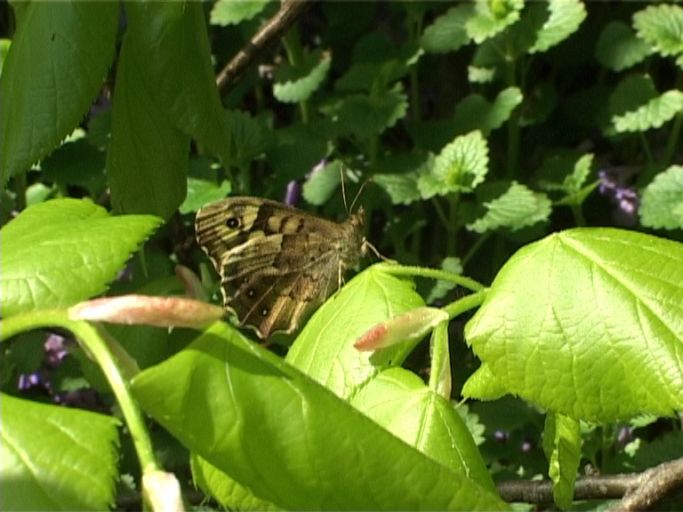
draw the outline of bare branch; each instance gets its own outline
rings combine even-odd
[[[683,490],[683,458],[664,463],[649,469],[640,474],[638,483],[627,492],[623,500],[616,505],[612,510],[625,512],[630,511],[637,511],[650,509],[660,501],[667,496],[672,495],[677,491]]]
[[[610,510],[622,512],[641,511],[651,509],[666,497],[674,495],[678,491],[683,490],[683,458],[658,465],[641,473],[611,475],[589,476],[576,481],[574,492],[574,500],[622,499]],[[548,481],[503,481],[498,484],[497,488],[502,498],[508,502],[521,502],[539,504],[553,503],[552,483]]]
[[[294,23],[298,18],[313,2],[312,0],[282,0],[281,6],[277,13],[268,21],[219,73],[216,80],[219,91],[229,90],[238,79],[266,49],[280,39],[283,35]]]
[[[599,499],[621,499],[631,487],[638,482],[639,475],[629,474],[620,474],[618,475],[592,476],[577,480],[574,489],[574,498],[578,500]],[[502,498],[508,502],[520,502],[541,504],[553,502],[552,482],[546,481],[504,481],[499,483],[497,487]]]

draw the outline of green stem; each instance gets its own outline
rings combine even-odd
[[[448,342],[448,322],[442,322],[433,329],[431,339],[431,358],[429,388],[436,393],[446,399],[450,399],[452,382],[451,374],[449,349]]]
[[[433,204],[438,217],[445,229],[449,229],[449,220],[445,213],[443,208],[440,203],[438,198],[432,198],[432,204]]]
[[[398,276],[405,276],[429,278],[437,279],[451,282],[473,291],[478,292],[486,288],[484,285],[472,279],[440,269],[436,269],[425,267],[401,265],[383,262],[375,266],[380,266],[379,270]]]
[[[461,298],[441,308],[448,313],[451,320],[465,312],[480,306],[488,293],[488,289],[480,289],[479,291]]]
[[[586,224],[584,216],[582,210],[581,205],[579,205],[573,204],[571,207],[572,213],[574,217],[576,225],[579,226],[585,226]]]
[[[282,40],[288,59],[290,66],[294,68],[301,66],[303,63],[303,50],[299,36],[298,31],[295,27],[286,32],[286,33]],[[308,124],[310,117],[310,110],[307,99],[299,102],[299,107],[303,124]]]
[[[420,92],[419,85],[418,62],[416,62],[410,67],[409,78],[411,113],[411,117],[413,121],[418,121],[421,119]],[[408,27],[410,34],[410,41],[419,44],[419,38],[422,33],[423,19],[422,11],[416,16],[408,16]]]
[[[469,261],[476,253],[485,242],[489,239],[491,234],[490,232],[486,232],[478,237],[478,238],[461,261],[464,268]]]
[[[655,161],[648,142],[643,132],[639,132],[639,137],[645,153],[648,164],[648,167],[651,171],[655,166]]]
[[[506,176],[508,180],[512,180],[516,176],[519,154],[520,126],[519,127],[520,117],[519,109],[515,109],[507,123],[508,128],[507,133],[507,165]],[[515,76],[516,72],[515,63],[513,60],[507,67],[507,82],[508,86],[514,86],[516,83]]]
[[[671,163],[674,157],[676,149],[680,147],[679,141],[681,130],[683,126],[683,113],[676,114],[665,152],[663,161],[664,167],[668,167]]]
[[[130,434],[144,473],[161,470],[155,458],[152,444],[145,426],[144,418],[130,392],[128,384],[119,368],[118,362],[112,354],[105,340],[94,324],[87,322],[70,320],[65,310],[35,310],[30,312],[13,316],[0,322],[0,342],[22,332],[41,328],[60,327],[73,333],[79,342],[98,365],[104,374],[116,398]]]
[[[460,196],[457,192],[449,196],[449,212],[447,231],[447,255],[456,255],[456,249],[457,241],[456,237],[459,225],[457,213],[458,213],[459,200]]]

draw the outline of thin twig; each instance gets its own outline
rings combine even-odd
[[[294,23],[297,19],[313,2],[312,0],[282,0],[280,8],[276,14],[267,22],[218,74],[216,81],[219,91],[223,92],[230,89],[239,78],[269,46],[275,43]]]

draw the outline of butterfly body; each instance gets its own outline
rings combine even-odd
[[[275,332],[292,333],[299,327],[300,322],[325,301],[339,286],[346,270],[356,265],[364,252],[365,244],[362,234],[364,215],[362,210],[340,223],[329,221],[274,201],[250,197],[232,197],[206,205],[198,211],[195,223],[197,242],[211,260],[221,278],[221,286],[225,307],[236,315],[240,324],[253,328],[258,336],[265,339]]]

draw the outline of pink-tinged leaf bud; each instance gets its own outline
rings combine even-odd
[[[138,295],[123,295],[123,296],[99,298],[77,304],[69,309],[69,317],[74,320],[85,320],[134,325],[149,325],[161,327],[177,326],[181,327],[202,328],[221,318],[224,312],[220,307],[191,299],[176,297],[162,297]]]
[[[354,347],[361,351],[369,351],[387,347],[403,342],[414,341],[423,337],[437,325],[441,322],[447,321],[449,317],[447,313],[441,309],[426,307],[420,307],[383,322],[374,326],[367,331],[355,342]]]

